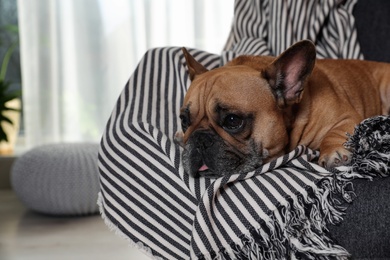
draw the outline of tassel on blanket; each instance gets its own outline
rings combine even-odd
[[[231,250],[224,250],[218,253],[214,252],[210,257],[199,258],[202,259],[257,259],[269,260],[278,259],[282,260],[293,259],[313,259],[328,260],[333,259],[337,260],[348,259],[350,256],[348,252],[329,237],[327,226],[330,223],[336,224],[341,222],[346,209],[345,205],[346,201],[342,203],[334,196],[340,197],[340,192],[333,177],[329,176],[322,179],[319,185],[320,187],[314,189],[307,187],[307,192],[305,196],[300,195],[288,199],[287,204],[281,205],[274,212],[269,212],[270,218],[268,222],[263,220],[259,222],[259,227],[251,229],[249,233],[241,237],[241,245],[231,245]]]
[[[331,224],[335,225],[341,222],[349,203],[344,197],[344,191],[340,191],[340,183],[347,183],[347,181],[336,180],[333,175],[322,179],[318,184],[318,188],[314,189],[307,188],[307,197],[300,196],[288,199],[288,204],[284,205],[279,205],[277,211],[269,213],[271,217],[269,222],[260,221],[260,227],[252,230],[241,238],[242,245],[231,245],[231,250],[222,251],[209,258],[205,257],[204,259],[262,259],[266,260],[271,259],[313,259],[328,260],[333,259],[338,260],[349,259],[350,255],[343,247],[339,245],[329,237],[327,225]]]
[[[351,164],[352,172],[357,172],[364,175],[374,177],[385,177],[390,175],[390,116],[377,116],[375,117],[369,118],[363,121],[356,127],[353,135],[349,136],[349,140],[346,142],[345,146],[353,151],[353,154]]]

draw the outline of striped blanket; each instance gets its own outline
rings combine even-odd
[[[231,174],[218,179],[194,178],[185,173],[181,164],[181,149],[172,140],[180,124],[178,115],[182,100],[190,82],[180,48],[170,47],[149,50],[143,57],[121,94],[109,120],[101,142],[98,161],[101,184],[99,199],[101,213],[107,224],[124,237],[134,246],[157,259],[344,259],[349,253],[328,236],[327,225],[340,222],[346,206],[353,198],[353,192],[348,189],[348,174],[342,174],[336,169],[330,171],[320,167],[315,163],[319,153],[302,146],[252,172],[244,174]],[[356,1],[314,0],[236,0],[233,27],[224,51],[219,55],[193,49],[189,52],[208,69],[218,68],[239,54],[276,55],[298,40],[309,39],[317,44],[318,57],[345,58],[362,58],[356,38],[352,10]]]

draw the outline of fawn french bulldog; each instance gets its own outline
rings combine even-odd
[[[316,50],[312,42],[305,40],[295,44],[277,57],[261,56],[241,56],[234,59],[225,66],[209,71],[199,63],[183,48],[190,77],[192,81],[184,100],[180,115],[183,131],[177,132],[175,138],[183,147],[183,163],[185,171],[193,176],[218,177],[231,173],[245,173],[292,150],[298,145],[303,145],[320,151],[319,164],[325,167],[333,167],[347,164],[351,158],[351,152],[343,146],[347,138],[346,133],[353,133],[354,127],[364,119],[376,115],[389,113],[390,103],[390,64],[357,60],[346,60],[316,59]]]

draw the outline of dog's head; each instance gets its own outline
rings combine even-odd
[[[189,73],[192,83],[184,99],[180,115],[183,130],[177,133],[175,138],[183,147],[183,163],[185,171],[193,176],[218,177],[228,174],[248,172],[285,153],[285,149],[289,141],[288,130],[289,119],[286,111],[301,100],[305,83],[314,66],[315,60],[315,47],[310,41],[302,41],[292,46],[278,57],[242,56],[235,59],[225,66],[209,71],[199,63],[183,48]]]

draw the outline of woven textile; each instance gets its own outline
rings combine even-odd
[[[252,172],[244,174],[233,174],[217,179],[193,178],[185,173],[180,162],[181,150],[172,140],[180,124],[178,115],[182,100],[190,83],[184,58],[179,47],[153,49],[148,51],[140,62],[120,96],[111,116],[101,142],[99,154],[99,167],[101,186],[99,202],[101,212],[107,224],[139,248],[155,258],[168,259],[286,259],[302,258],[311,259],[344,258],[349,254],[326,235],[326,224],[339,222],[345,208],[342,202],[350,202],[352,194],[347,188],[347,182],[313,163],[318,157],[317,153],[301,146],[290,153]],[[351,12],[355,1],[347,1],[342,5],[335,1],[245,1],[237,0],[235,6],[235,19],[225,51],[220,55],[211,54],[197,50],[189,50],[191,54],[208,69],[219,67],[239,54],[276,55],[295,42],[302,39],[312,39],[318,46],[318,57],[349,58],[362,58],[356,38]]]

